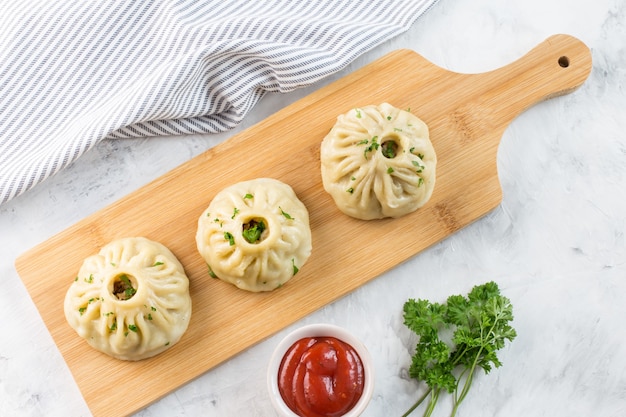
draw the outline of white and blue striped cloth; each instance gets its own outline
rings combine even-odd
[[[341,69],[361,54],[408,29],[436,0],[57,0],[0,0],[0,204],[22,193],[67,166],[103,139],[219,132],[235,127],[266,92],[287,92],[313,83]]]

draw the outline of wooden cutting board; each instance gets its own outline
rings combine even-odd
[[[511,121],[528,107],[544,99],[573,91],[585,81],[591,70],[591,52],[582,42],[565,34],[550,37],[520,59],[500,69],[480,74],[460,74],[439,68],[411,50],[398,50],[298,101],[87,218],[21,255],[15,265],[93,414],[108,417],[132,414],[191,380],[301,318],[348,293],[488,213],[501,202],[502,192],[497,176],[496,155],[501,136]],[[181,261],[190,277],[193,312],[190,326],[179,343],[159,356],[135,363],[115,360],[92,349],[67,325],[63,312],[63,299],[83,260],[114,239],[129,236],[143,236],[167,245]],[[438,158],[436,188],[429,203],[417,211],[397,220],[358,221],[340,213],[322,187],[320,169],[320,142],[335,122],[337,115],[356,107],[385,102],[409,110],[427,123]],[[273,177],[291,185],[309,210],[314,252],[298,274],[283,287],[270,293],[250,293],[209,277],[206,266],[195,248],[196,221],[216,193],[234,182],[261,177]],[[424,278],[415,273],[416,290]]]

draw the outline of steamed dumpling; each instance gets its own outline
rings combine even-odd
[[[356,218],[366,220],[390,217],[397,218],[412,212],[425,204],[431,197],[435,184],[436,154],[431,142],[427,125],[416,116],[407,111],[396,108],[386,103],[376,106],[369,106],[353,109],[338,117],[336,123],[323,140],[321,146],[321,172],[324,189],[332,196],[337,206],[343,213]]]
[[[290,186],[277,180],[269,178],[260,178],[234,184],[220,191],[199,218],[196,239],[198,250],[208,265],[210,274],[242,289],[255,292],[270,291],[283,285],[302,267],[310,255],[312,248],[312,241],[308,211]]]
[[[192,303],[189,293],[189,281],[181,264],[168,248],[161,244],[142,237],[117,239],[104,246],[98,254],[86,258],[75,279],[67,291],[64,304],[65,316],[71,327],[94,348],[113,357],[124,360],[140,360],[159,354],[177,343],[187,328],[190,320]]]

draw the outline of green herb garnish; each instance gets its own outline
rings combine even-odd
[[[217,276],[212,269],[210,265],[207,264],[208,269],[208,273],[210,277],[214,278],[218,278]]]
[[[252,199],[254,198],[252,194],[248,193],[246,194],[245,194],[243,198],[246,199]]]
[[[231,219],[234,219],[237,214],[239,213],[239,209],[238,209],[235,207],[233,211],[233,216],[232,214]]]
[[[224,238],[228,241],[230,246],[233,246],[235,243],[234,236],[229,232],[224,232]]]
[[[346,192],[351,193],[349,194],[353,194],[354,190],[353,187],[351,187],[347,189]]]
[[[281,208],[279,207],[280,210],[282,215],[287,219],[290,220],[296,220],[287,213]]]
[[[380,144],[377,141],[378,137],[376,136],[374,136],[371,141],[370,145],[364,150],[364,156],[366,160],[367,158],[367,153],[370,152],[375,151],[379,148]]]
[[[516,337],[516,332],[509,323],[513,320],[512,303],[501,294],[496,282],[489,282],[473,288],[467,297],[457,295],[449,296],[445,304],[433,303],[427,300],[420,300],[409,299],[404,306],[404,324],[420,337],[409,370],[409,377],[424,381],[428,386],[428,390],[402,417],[407,416],[430,396],[424,416],[431,416],[442,391],[453,394],[453,405],[451,417],[455,415],[460,405],[469,392],[476,371],[481,368],[488,374],[493,366],[498,367],[502,365],[496,355],[496,351],[504,347],[506,340],[511,341]],[[452,337],[450,342],[446,343],[451,333]]]
[[[252,244],[257,243],[260,239],[263,232],[265,231],[266,227],[265,223],[261,220],[257,221],[252,219],[251,221],[243,225],[243,229],[242,234],[246,241]]]
[[[419,153],[415,155],[418,156],[422,161],[424,158],[424,154]],[[410,153],[414,154],[414,152],[415,148],[413,147],[412,146],[409,150]]]
[[[393,140],[389,140],[382,143],[381,148],[381,153],[387,158],[392,159],[396,157],[397,149],[397,145]]]
[[[132,286],[132,284],[130,280],[126,274],[124,274],[120,276],[120,280],[123,284],[123,293],[125,298],[123,299],[130,299],[136,293],[136,289]]]
[[[412,160],[414,161],[411,161],[414,166],[418,168],[416,171],[417,173],[421,173],[424,170],[425,166],[420,164],[420,162],[418,161]]]
[[[395,170],[391,167],[388,167],[387,172],[389,174],[393,173],[394,171]]]
[[[292,263],[293,271],[293,275],[295,275],[299,272],[299,268],[295,265],[295,261],[293,257],[292,259]]]
[[[137,332],[138,330],[137,326],[133,324],[129,324],[128,327],[128,329],[134,332]]]
[[[158,261],[154,263],[153,266],[153,267],[158,266],[160,266],[164,264],[163,262]]]

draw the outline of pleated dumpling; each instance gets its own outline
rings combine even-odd
[[[298,272],[310,255],[312,248],[312,239],[308,211],[290,186],[280,181],[269,178],[260,178],[234,184],[220,191],[199,218],[196,239],[197,247],[199,252],[208,265],[211,276],[221,279],[242,289],[254,292],[271,291],[283,285]]]
[[[64,304],[65,316],[71,327],[94,348],[118,359],[134,361],[151,357],[164,351],[177,343],[186,330],[190,320],[192,308],[188,279],[181,264],[168,248],[161,244],[142,237],[116,239],[100,249],[99,253],[85,259],[74,281],[67,291]]]
[[[321,144],[321,172],[324,189],[332,196],[338,208],[344,213],[352,217],[365,220],[376,219],[388,217],[397,218],[412,212],[425,204],[431,197],[435,183],[437,156],[430,140],[428,126],[420,119],[408,111],[398,109],[387,103],[376,106],[372,105],[353,109],[339,116],[336,122]]]

